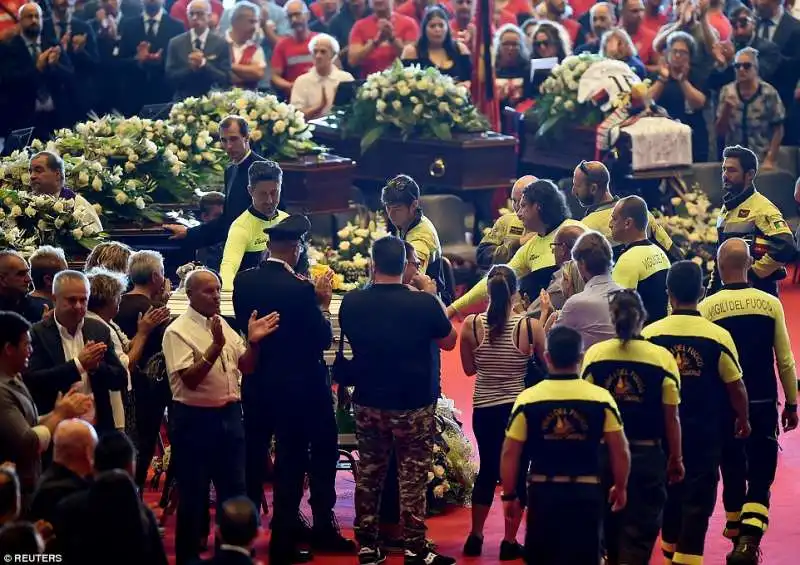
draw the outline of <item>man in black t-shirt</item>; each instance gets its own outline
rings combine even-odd
[[[339,310],[340,325],[353,351],[352,374],[356,376],[354,397],[360,466],[355,495],[356,517],[356,535],[361,547],[358,561],[363,565],[382,562],[385,558],[377,543],[380,497],[392,447],[396,451],[401,496],[400,500],[406,565],[450,565],[456,560],[433,553],[426,545],[424,524],[427,477],[435,432],[434,419],[436,401],[439,395],[439,374],[432,343],[445,350],[452,350],[456,344],[456,332],[446,317],[444,306],[436,296],[436,285],[432,280],[422,292],[401,284],[407,257],[403,241],[393,236],[387,236],[375,242],[372,249],[373,281],[371,287],[346,294]]]

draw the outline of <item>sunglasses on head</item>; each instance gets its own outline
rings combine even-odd
[[[741,69],[747,71],[751,70],[754,66],[752,62],[736,62],[738,63],[734,63],[733,67],[737,70]]]
[[[588,168],[588,162],[585,160],[583,160],[579,163],[578,167],[579,169],[584,175],[589,176],[590,172]]]

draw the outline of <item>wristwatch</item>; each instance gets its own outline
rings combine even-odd
[[[505,502],[509,502],[517,500],[518,498],[517,494],[515,492],[513,493],[502,493],[501,496],[501,501]]]

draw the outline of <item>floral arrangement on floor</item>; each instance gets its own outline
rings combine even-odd
[[[472,458],[472,447],[457,418],[458,413],[452,400],[443,396],[438,400],[436,414],[437,432],[434,442],[432,458],[432,468],[428,473],[427,506],[429,515],[439,513],[448,505],[458,505],[465,506],[469,504],[477,472],[477,468]]]
[[[323,273],[329,268],[334,271],[334,291],[345,292],[364,286],[368,280],[369,254],[372,243],[388,233],[384,219],[380,214],[370,213],[356,217],[337,232],[338,243],[335,248],[327,241],[312,242],[308,250],[311,278]]]
[[[672,239],[684,252],[687,259],[693,261],[702,267],[708,277],[713,272],[715,265],[715,257],[718,240],[718,235],[716,224],[720,209],[713,206],[704,192],[696,184],[684,193],[679,193],[670,199],[671,214],[667,215],[657,212],[653,212],[660,225],[665,229]]]
[[[384,135],[392,133],[400,134],[404,140],[411,136],[450,140],[454,132],[480,132],[489,129],[488,121],[471,102],[467,88],[455,83],[453,79],[434,68],[423,69],[415,65],[405,67],[398,59],[389,69],[368,76],[365,83],[359,88],[353,103],[344,108],[344,114],[339,118],[344,134],[361,136],[362,153]]]
[[[170,113],[170,121],[177,126],[185,127],[190,139],[201,135],[207,139],[209,146],[211,142],[211,136],[217,137],[217,125],[227,115],[238,115],[247,120],[250,127],[250,136],[257,152],[265,157],[276,160],[296,158],[301,155],[321,152],[322,148],[312,140],[314,126],[306,122],[303,113],[287,103],[279,101],[277,97],[239,89],[226,91],[214,92],[200,98],[190,97],[174,105]]]
[[[575,124],[592,128],[602,120],[603,112],[592,103],[579,103],[578,98],[578,89],[581,77],[594,63],[604,60],[602,56],[594,54],[583,53],[567,57],[558,65],[552,69],[550,75],[540,86],[541,95],[534,106],[529,112],[539,126],[536,137],[544,138],[551,134],[556,137],[560,134],[567,123]]]

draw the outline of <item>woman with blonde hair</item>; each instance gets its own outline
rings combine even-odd
[[[86,260],[83,272],[87,272],[97,267],[101,267],[116,273],[127,273],[128,260],[133,252],[130,247],[122,243],[114,241],[108,241],[100,243],[92,249]]]
[[[618,60],[628,64],[639,77],[643,79],[647,76],[647,73],[644,64],[638,56],[636,48],[630,36],[626,30],[622,28],[613,28],[603,34],[601,38],[599,54],[610,59]]]

